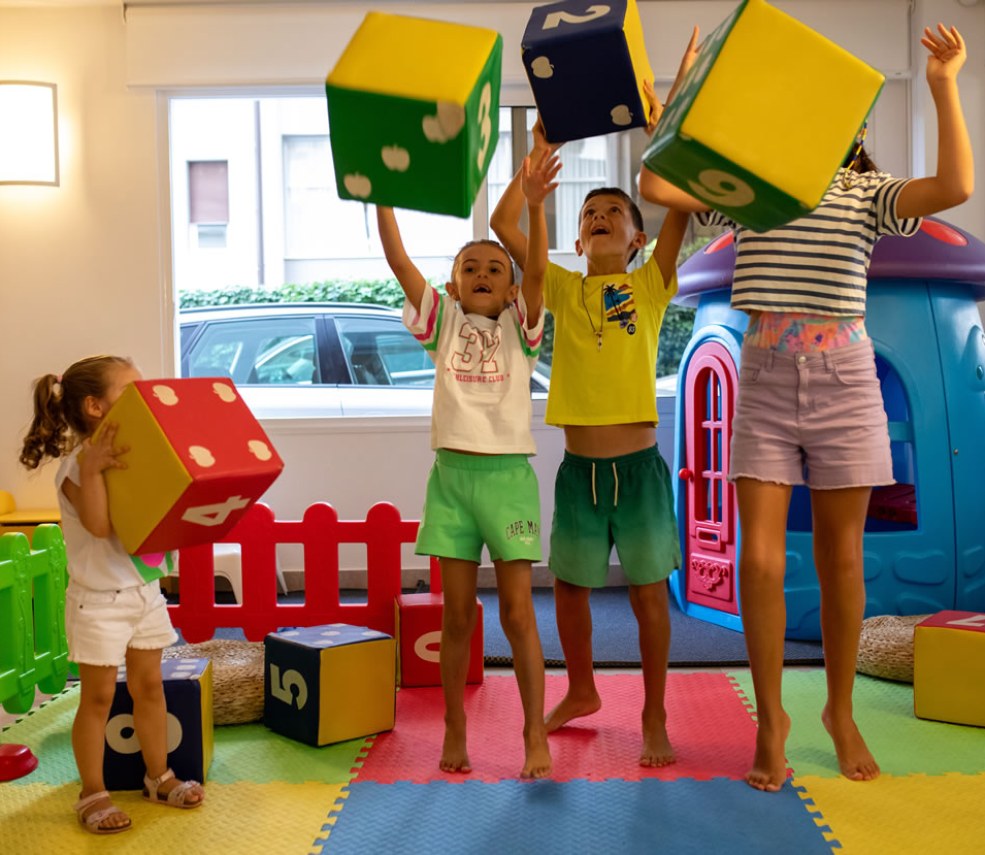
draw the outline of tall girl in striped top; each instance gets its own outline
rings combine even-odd
[[[909,236],[918,230],[921,218],[965,202],[973,190],[973,156],[958,94],[957,76],[966,59],[965,43],[956,29],[938,24],[936,33],[927,27],[921,41],[928,51],[926,75],[938,116],[938,157],[936,175],[898,180],[874,168],[859,140],[818,207],[808,215],[762,234],[739,226],[646,169],[640,169],[640,191],[645,198],[666,206],[697,213],[700,222],[735,227],[737,255],[731,305],[750,314],[743,345],[732,441],[730,479],[735,482],[742,535],[739,570],[744,629],[756,696],[758,730],[753,764],[745,779],[754,788],[776,792],[786,780],[785,745],[791,722],[780,700],[786,615],[784,593],[786,520],[793,486],[806,483],[810,489],[814,535],[814,557],[820,585],[821,621],[828,695],[821,719],[832,739],[842,775],[860,782],[878,777],[879,769],[854,721],[852,697],[859,638],[864,609],[863,532],[872,486],[894,483],[887,422],[871,344],[864,325],[867,272],[874,243],[885,234]],[[695,59],[696,30],[677,80]]]

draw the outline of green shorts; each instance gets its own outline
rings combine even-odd
[[[540,528],[540,501],[536,475],[526,456],[519,454],[495,455],[470,455],[439,449],[428,479],[424,512],[417,538],[415,550],[418,554],[480,562],[483,543],[487,546],[491,560],[520,560],[539,561],[541,557]]]
[[[613,544],[628,582],[636,586],[665,580],[681,563],[680,539],[674,512],[673,494],[667,465],[655,447],[614,458],[586,458],[566,452],[558,471],[555,487],[555,507],[551,538],[550,568],[556,577],[573,585],[593,588],[605,586]]]

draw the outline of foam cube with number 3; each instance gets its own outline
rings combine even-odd
[[[583,0],[565,0],[533,8],[522,41],[522,58],[547,137],[551,142],[562,142],[646,126],[649,116],[649,105],[643,92],[643,81],[654,79],[645,50],[641,21],[635,0],[616,0],[603,4],[588,3]]]
[[[396,647],[393,637],[367,627],[338,623],[271,633],[264,640],[265,669],[264,724],[273,731],[311,745],[319,746],[357,738],[392,729],[394,725],[396,690]]]
[[[283,463],[263,430],[228,378],[186,378],[138,381],[129,385],[107,414],[104,422],[117,424],[116,445],[130,447],[122,458],[128,468],[105,470],[111,523],[124,548],[133,555],[146,555],[217,540],[230,530],[282,471]]]
[[[376,12],[368,13],[326,80],[331,145],[339,197],[389,206],[467,217],[486,173],[497,142],[502,51],[502,39],[495,31],[471,26]]]
[[[695,60],[673,101],[669,103],[642,158],[647,168],[741,224],[762,232],[807,214],[819,204],[883,86],[883,75],[797,20],[761,0],[745,0],[702,42]]]
[[[942,611],[925,619],[914,628],[914,714],[921,718],[985,727],[985,613],[957,611]]]

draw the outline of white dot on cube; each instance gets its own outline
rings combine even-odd
[[[320,634],[324,637],[326,637],[337,636],[341,634],[339,631],[327,631]]]
[[[212,387],[215,394],[222,402],[230,403],[237,400],[237,395],[233,387],[226,383],[219,382],[215,382]]]
[[[152,387],[152,391],[155,397],[163,404],[167,406],[173,406],[179,403],[179,398],[172,387],[162,384],[157,384]]]
[[[278,633],[283,637],[293,637],[299,635],[299,631],[295,630],[291,630]]]
[[[613,123],[619,126],[626,126],[632,123],[632,114],[628,106],[624,104],[620,104],[613,108],[610,113]]]
[[[385,166],[392,171],[403,172],[407,170],[410,164],[410,154],[406,149],[398,146],[386,146],[381,149],[381,158]]]
[[[553,76],[554,67],[546,56],[540,56],[533,60],[531,64],[531,70],[536,77],[543,79],[547,79]]]
[[[215,465],[216,461],[210,450],[202,446],[189,446],[188,454],[197,465],[208,468]]]
[[[367,198],[372,191],[372,183],[368,177],[357,173],[353,173],[345,176],[343,182],[346,189],[352,196],[359,198]]]
[[[273,453],[269,445],[265,442],[261,440],[251,440],[247,443],[249,452],[260,461],[267,461],[272,458]]]

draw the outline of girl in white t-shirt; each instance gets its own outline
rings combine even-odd
[[[128,555],[113,531],[109,516],[104,470],[127,467],[123,458],[129,447],[115,445],[116,426],[109,423],[95,440],[92,435],[128,384],[142,377],[129,358],[99,355],[75,362],[59,377],[48,373],[34,383],[34,418],[23,444],[20,460],[27,469],[35,469],[47,458],[62,458],[56,477],[70,580],[66,595],[66,631],[70,660],[78,664],[81,687],[79,707],[72,728],[72,744],[83,787],[75,807],[80,825],[96,834],[116,833],[132,827],[130,817],[112,803],[103,778],[105,731],[116,686],[119,665],[126,665],[128,691],[132,695],[134,723],[146,768],[144,797],[150,801],[181,808],[199,807],[205,795],[201,785],[194,781],[178,781],[167,765],[167,726],[161,667],[162,649],[177,640],[158,581],[161,575],[137,557]]]

